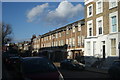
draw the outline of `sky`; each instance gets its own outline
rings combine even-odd
[[[2,2],[2,21],[7,24],[10,24],[12,28],[13,32],[12,37],[13,35],[13,41],[16,42],[17,42],[30,39],[32,36],[34,34],[38,36],[53,30],[57,29],[75,21],[80,20],[84,18],[84,3],[82,2],[72,2],[64,0],[60,2]]]

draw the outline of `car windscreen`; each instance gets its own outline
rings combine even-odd
[[[43,73],[46,72],[44,73],[49,72],[53,72],[58,70],[56,68],[49,60],[45,59],[36,59],[32,58],[34,59],[30,59],[24,60],[24,62],[22,64],[22,68],[24,73]]]

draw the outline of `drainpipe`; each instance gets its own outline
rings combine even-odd
[[[119,52],[119,60],[120,58],[120,41],[118,46]]]

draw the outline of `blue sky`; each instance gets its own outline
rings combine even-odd
[[[15,42],[18,41],[25,40],[31,38],[32,35],[35,34],[38,36],[50,31],[54,30],[61,27],[65,25],[73,22],[84,18],[84,3],[82,2],[73,2],[63,1],[61,2],[2,2],[2,20],[4,23],[11,24],[13,31],[13,37]]]

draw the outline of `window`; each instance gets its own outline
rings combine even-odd
[[[90,6],[89,9],[89,15],[93,14],[92,13],[92,6]]]
[[[81,31],[81,25],[82,24],[78,23],[78,31]]]
[[[61,42],[59,40],[59,46],[61,46]]]
[[[69,34],[69,27],[67,27],[66,30],[66,34]]]
[[[88,52],[86,53],[90,54],[91,52],[90,42],[87,42],[87,50]],[[89,56],[90,56],[90,55],[89,54]]]
[[[116,55],[116,39],[111,39],[111,55]]]
[[[66,43],[68,46],[68,39],[66,39]]]
[[[74,48],[75,44],[75,38],[72,38],[72,45]]]
[[[78,45],[80,48],[81,44],[81,38],[82,37],[78,36]]]
[[[98,0],[96,3],[96,14],[102,13],[103,11],[103,2],[102,1],[104,0]]]
[[[82,36],[81,45],[84,46],[84,42],[85,36]]]
[[[56,33],[56,38],[58,38],[58,33]]]
[[[89,36],[92,36],[92,28],[90,26],[89,31]],[[90,25],[91,25],[91,24],[90,23]]]
[[[75,31],[75,25],[73,25],[73,34]]]
[[[52,46],[54,46],[54,43],[52,41]]]
[[[53,40],[55,38],[55,34],[53,34],[52,37]]]
[[[100,35],[103,34],[103,16],[96,19],[96,32],[97,30],[96,35]]]
[[[61,46],[63,46],[64,45],[64,41],[62,39],[61,41]]]
[[[51,34],[49,37],[50,41],[51,39]]]
[[[48,41],[48,36],[46,38]]]
[[[72,38],[69,38],[69,45],[72,46]]]
[[[96,54],[96,41],[94,41],[93,44],[93,55]]]
[[[88,34],[87,32],[88,37],[93,36],[93,29],[92,25],[93,27],[92,21],[93,20],[87,22],[87,30]]]
[[[93,14],[93,4],[92,4],[88,6],[87,9],[87,17],[91,17]]]
[[[59,32],[59,37],[61,37],[61,32]]]
[[[113,8],[118,6],[117,2],[118,4],[117,0],[110,0],[109,3],[109,9]]]
[[[117,12],[110,13],[110,31],[111,33],[119,31],[118,30],[118,12],[116,11]]]
[[[111,17],[112,19],[112,24],[111,29],[112,27],[112,32],[116,32],[117,28],[116,25],[116,16]]]

